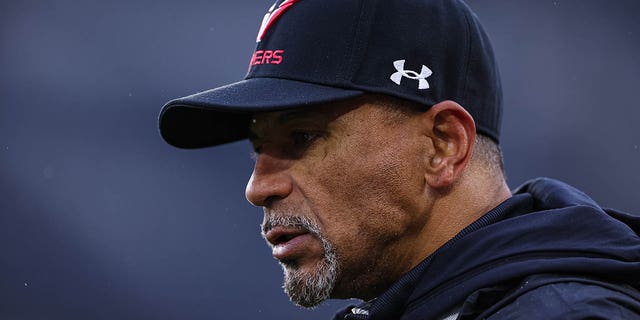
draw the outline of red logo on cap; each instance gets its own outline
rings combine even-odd
[[[261,64],[280,64],[283,60],[284,50],[257,50],[253,55],[250,63],[250,67]]]
[[[264,17],[257,37],[256,42],[260,42],[264,37],[265,34],[268,30],[279,17],[294,4],[301,0],[285,0],[276,8],[277,3],[272,6]]]

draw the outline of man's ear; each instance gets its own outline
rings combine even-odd
[[[454,101],[447,100],[439,103],[433,106],[423,115],[428,124],[425,133],[429,135],[433,144],[433,149],[427,160],[427,169],[425,173],[426,182],[434,189],[439,189],[449,187],[459,180],[464,170],[468,164],[471,158],[476,136],[475,125],[474,119],[464,108]]]

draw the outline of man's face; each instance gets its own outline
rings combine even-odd
[[[274,112],[257,114],[252,121],[250,138],[256,151],[255,169],[247,186],[246,197],[252,204],[264,207],[263,235],[272,248],[274,257],[281,263],[285,273],[285,290],[294,303],[311,308],[327,298],[374,298],[425,257],[422,232],[428,220],[431,202],[424,176],[425,151],[430,145],[422,131],[422,123],[417,115],[400,116],[386,108],[368,102],[361,98],[338,103],[299,110]]]

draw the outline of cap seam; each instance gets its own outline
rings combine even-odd
[[[368,43],[369,36],[369,32],[367,30],[366,38],[364,34],[361,37],[360,34],[365,32],[364,27],[364,22],[368,20],[368,12],[365,8],[368,1],[366,0],[362,0],[360,7],[360,16],[359,14],[356,30],[353,35],[354,38],[352,42],[353,46],[350,56],[348,66],[348,76],[345,80],[345,84],[343,85],[352,84],[354,81],[354,77],[356,70],[360,67],[360,63],[353,63],[357,60],[356,56],[360,56],[363,54],[361,53],[365,42]]]

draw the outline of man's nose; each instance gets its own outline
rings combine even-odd
[[[249,202],[256,206],[269,207],[273,201],[285,198],[292,192],[293,184],[290,176],[287,170],[290,160],[282,159],[267,153],[262,153],[257,156],[253,172],[246,187],[245,196]]]

